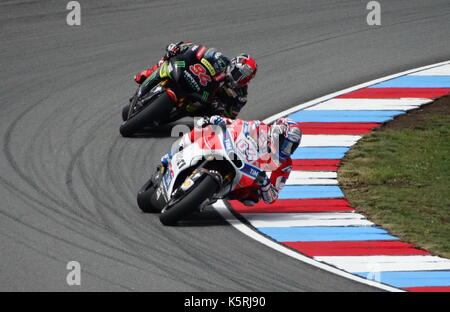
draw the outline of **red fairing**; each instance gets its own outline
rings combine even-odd
[[[196,54],[197,59],[200,60],[203,56],[204,54],[207,50],[205,46],[200,46],[197,53]]]
[[[141,83],[147,79],[151,74],[159,68],[159,65],[155,65],[151,68],[147,69],[136,75],[135,74],[135,78],[134,78],[137,83]]]

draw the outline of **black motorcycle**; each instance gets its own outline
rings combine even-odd
[[[212,114],[214,109],[208,101],[213,91],[218,88],[225,75],[224,73],[218,74],[212,64],[205,58],[198,59],[195,53],[188,51],[181,55],[173,57],[167,60],[151,75],[140,85],[131,100],[122,110],[122,116],[123,122],[119,129],[122,136],[127,137],[131,136],[145,129],[151,129],[177,120],[187,116],[203,116]]]

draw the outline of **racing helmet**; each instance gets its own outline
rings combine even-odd
[[[285,117],[278,119],[275,123],[270,126],[270,142],[272,153],[278,151],[278,155],[280,160],[284,160],[290,157],[295,151],[299,145],[301,141],[302,133],[300,128],[298,124],[294,121]]]
[[[236,87],[240,86],[241,87],[247,85],[250,81],[255,76],[257,69],[257,65],[253,57],[247,54],[241,54],[230,60],[230,66],[229,64],[227,71],[228,80],[232,87]]]

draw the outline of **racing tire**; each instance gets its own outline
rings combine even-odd
[[[128,115],[130,106],[130,104],[126,104],[128,105],[123,106],[122,111],[122,121],[126,121],[128,119]]]
[[[156,203],[156,189],[155,189],[151,178],[149,181],[142,186],[137,195],[137,203],[139,207],[143,212],[148,213],[157,213],[161,212],[161,209],[158,209]]]
[[[156,121],[160,121],[166,119],[174,104],[173,100],[169,96],[167,93],[163,93],[156,99],[139,112],[136,115],[125,121],[124,121],[120,127],[120,134],[124,137],[129,137],[141,130],[146,126],[150,126]]]
[[[177,202],[168,209],[162,212],[160,216],[160,220],[163,225],[169,226],[176,225],[176,223],[184,218],[199,207],[205,200],[210,198],[219,188],[218,182],[210,175],[207,174],[193,186],[193,189],[188,192],[181,200]]]

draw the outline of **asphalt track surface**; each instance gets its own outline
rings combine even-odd
[[[66,26],[66,1],[5,0],[0,3],[0,133],[1,137],[0,166],[0,291],[102,290],[107,291],[141,290],[152,291],[373,291],[377,289],[338,277],[285,256],[248,238],[227,224],[213,210],[189,220],[183,226],[163,227],[155,214],[142,214],[135,204],[136,192],[149,176],[160,157],[175,139],[166,137],[167,131],[156,137],[124,139],[118,133],[121,108],[135,88],[132,75],[160,58],[167,42],[189,40],[218,48],[227,56],[246,51],[257,58],[259,72],[250,87],[248,103],[240,117],[247,119],[262,119],[300,103],[353,85],[408,69],[447,60],[450,54],[450,1],[381,1],[381,26],[368,26],[366,22],[366,1],[318,0],[266,1],[130,1],[120,0],[82,1],[82,26]],[[82,265],[81,286],[66,285],[67,261],[76,260]]]

